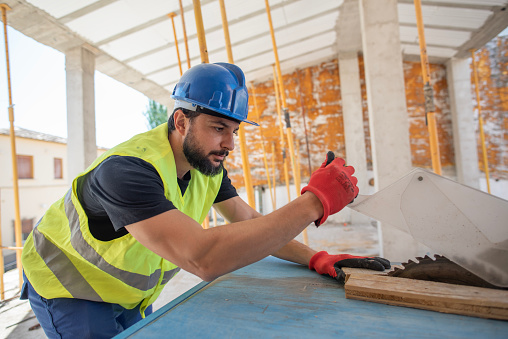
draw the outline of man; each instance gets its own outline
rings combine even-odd
[[[271,255],[305,265],[321,274],[327,274],[341,279],[341,266],[353,265],[382,270],[390,264],[383,258],[365,258],[317,252],[293,240],[313,220],[318,225],[352,201],[358,193],[353,168],[344,166],[344,160],[331,157],[311,177],[309,184],[302,191],[302,196],[268,215],[262,216],[239,198],[222,165],[225,158],[234,148],[233,136],[237,131],[241,122],[254,123],[247,120],[248,96],[243,73],[236,65],[219,63],[198,65],[187,71],[174,89],[175,109],[168,122],[148,132],[138,135],[106,152],[73,181],[71,190],[51,207],[39,222],[26,242],[22,257],[25,276],[22,297],[28,299],[47,336],[53,338],[77,336],[94,338],[114,336],[151,312],[151,306],[166,284],[181,268],[208,281]],[[232,224],[204,230],[199,226],[212,206]]]

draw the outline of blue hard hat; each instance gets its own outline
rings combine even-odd
[[[175,87],[171,96],[176,101],[178,106],[185,108],[200,106],[224,116],[236,120],[246,122],[253,125],[259,126],[257,123],[247,120],[248,112],[248,91],[245,85],[245,78],[242,70],[237,65],[226,63],[216,63],[212,64],[202,63],[191,68],[184,73]]]

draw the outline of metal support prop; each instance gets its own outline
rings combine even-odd
[[[178,41],[175,27],[174,18],[177,14],[173,12],[166,15],[171,19],[174,36],[176,50],[179,68],[180,74],[181,77],[183,75],[182,68],[182,66],[179,51]]]
[[[299,73],[300,101],[300,105],[302,112],[302,116],[304,128],[305,138],[306,144],[306,148],[308,159],[308,163],[309,177],[312,173],[311,158],[310,151],[308,134],[306,120],[305,108],[303,100],[303,93],[301,85],[302,81],[301,80],[300,71]],[[310,70],[308,67],[306,70],[306,75],[310,74]]]
[[[218,217],[217,219],[217,213],[215,209],[213,208],[212,208],[213,224],[214,228],[215,227],[218,225],[217,221]]]
[[[186,53],[188,69],[189,68],[191,67],[189,52],[188,41],[186,31],[185,21],[184,16],[184,12],[182,2],[182,0],[179,0],[180,13],[181,17],[183,31],[185,47]]]
[[[244,178],[246,191],[248,200],[248,204],[254,209],[256,209],[255,198],[252,182],[250,170],[246,148],[245,135],[245,130],[244,125],[240,124],[238,132],[240,147],[240,151],[241,155]]]
[[[430,70],[426,46],[421,6],[421,0],[414,0],[417,25],[418,31],[421,60],[422,71],[424,86],[425,103],[426,121],[428,126],[429,136],[429,140],[433,171],[437,174],[441,175],[441,166],[439,148],[439,140],[438,140],[433,91],[430,81]]]
[[[273,68],[274,86],[275,92],[276,104],[279,123],[280,138],[282,153],[282,157],[284,169],[284,175],[287,192],[288,203],[291,201],[290,195],[289,180],[288,166],[287,165],[286,154],[285,139],[284,132],[281,115],[281,107],[279,97],[279,88],[275,69],[275,65]]]
[[[300,158],[300,143],[298,139],[296,139],[296,173],[298,177],[298,181],[301,182],[301,174],[300,169],[301,171]]]
[[[283,110],[286,122],[286,127],[289,149],[291,166],[294,177],[295,183],[296,195],[298,198],[301,194],[301,186],[296,173],[296,169],[294,155],[294,143],[293,136],[291,128],[290,117],[289,112],[287,106],[285,92],[283,86],[283,82],[277,48],[269,5],[269,0],[265,0],[266,11],[268,18],[272,41],[273,46],[273,50],[276,63],[277,74],[279,82],[281,89],[280,93],[281,97],[282,109]],[[306,240],[306,229],[303,230],[304,238]],[[307,245],[308,245],[308,242],[303,242]]]
[[[200,0],[193,0],[194,11],[197,33],[200,50],[201,62],[204,63],[209,63],[208,53],[207,48],[204,28],[201,9]]]
[[[248,204],[254,209],[256,209],[255,195],[253,190],[250,166],[248,161],[246,141],[245,132],[245,128],[244,124],[240,124],[239,131],[238,135],[239,135],[240,150],[242,162],[242,166],[244,177],[246,191],[248,200]],[[229,33],[228,24],[224,2],[224,0],[219,0],[221,9],[221,13],[223,29],[225,38],[225,42],[228,58],[228,63],[234,64],[234,63]]]
[[[294,144],[294,140],[291,127],[289,111],[288,111],[287,107],[283,107],[284,115],[285,117],[288,142],[289,148],[291,168],[294,175],[296,194],[297,197],[301,195],[300,190],[301,192],[301,184],[299,180],[299,174],[297,173],[296,166],[295,153]],[[282,83],[282,78],[281,81]]]
[[[209,214],[207,214],[202,224],[203,229],[209,229],[210,225],[209,220]]]
[[[272,189],[270,176],[268,168],[268,163],[265,146],[265,142],[264,138],[263,129],[261,124],[261,120],[258,108],[257,106],[255,89],[253,85],[251,83],[252,100],[253,98],[254,106],[254,111],[255,109],[257,119],[259,123],[261,142],[263,153],[263,158],[265,167],[265,171],[270,194],[273,208],[275,211],[275,203],[273,194]],[[219,0],[222,1],[224,0]]]
[[[1,247],[0,249],[0,300],[5,300],[5,291],[4,278],[3,280],[4,274],[4,262],[3,251]],[[1,202],[0,204],[0,246],[2,243],[2,234],[1,229],[2,231],[1,222]],[[0,203],[1,201],[1,190],[0,192]]]
[[[271,145],[272,159],[272,174],[273,184],[272,182],[273,190],[273,210],[277,209],[276,208],[276,181],[275,162],[275,144],[273,141]]]
[[[9,55],[7,29],[7,18],[6,11],[12,9],[6,4],[0,4],[4,29],[4,35],[6,59],[6,67],[9,103],[8,109],[10,125],[10,134],[11,152],[12,160],[13,182],[15,217],[15,237],[16,247],[21,248],[21,249],[16,250],[16,257],[17,267],[19,271],[19,287],[21,288],[23,282],[22,275],[22,267],[21,258],[22,246],[21,231],[20,212],[19,197],[18,174],[17,159],[14,126],[14,112],[12,98]]]
[[[482,115],[480,98],[479,91],[479,83],[478,76],[477,67],[474,50],[471,50],[472,58],[472,65],[474,77],[475,89],[478,108],[479,127],[482,149],[483,160],[484,170],[486,178],[487,188],[489,194],[491,193],[489,176],[489,172],[487,152],[484,131],[484,124]]]
[[[300,179],[300,169],[300,144],[298,138],[296,141],[296,160],[297,158],[296,165],[297,169],[298,181],[301,182]],[[309,244],[308,235],[306,229],[302,232],[303,238],[303,240],[304,244],[308,245]]]
[[[224,0],[219,0],[220,7],[221,11],[221,16],[223,29],[225,40],[226,49],[229,63],[234,63],[230,39],[227,17]]]
[[[273,50],[276,64],[277,75],[279,83],[282,108],[286,123],[286,128],[290,157],[292,171],[294,175],[297,197],[300,196],[300,182],[297,181],[296,169],[295,165],[294,152],[294,143],[293,136],[291,128],[290,117],[289,112],[287,108],[286,98],[284,89],[282,76],[276,43],[272,21],[269,4],[269,0],[265,0],[266,10],[268,18],[273,46]]]
[[[201,59],[202,63],[209,63],[208,54],[206,44],[206,40],[203,23],[200,2],[200,0],[193,0],[194,12],[195,16],[196,26],[200,50]],[[209,229],[209,217],[207,216],[202,225],[204,229]]]

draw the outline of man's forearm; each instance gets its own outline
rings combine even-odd
[[[218,227],[203,230],[200,225],[190,218],[177,210],[171,210],[151,218],[126,226],[130,234],[143,245],[157,254],[187,271],[192,273],[208,281],[212,280],[219,276],[255,262],[279,250],[286,245],[322,213],[322,204],[314,194],[309,192],[296,199],[279,209],[265,216],[249,219]],[[308,261],[304,255],[297,257],[289,251],[284,254],[288,260]]]
[[[257,261],[268,255],[279,252],[282,258],[300,263],[307,264],[311,257],[314,252],[307,247],[297,242],[286,247],[304,228],[314,220],[321,203],[313,196],[303,195],[279,209],[265,216],[250,219],[219,227],[208,229],[210,238],[206,237],[200,247],[206,253],[205,266],[212,268],[220,263],[219,267],[215,267],[220,271],[225,271],[216,273],[223,274]]]
[[[309,247],[295,240],[292,240],[272,255],[282,259],[301,264],[308,265],[311,257],[317,252]],[[256,211],[242,200],[240,199],[232,199],[227,202],[225,202],[226,206],[215,206],[221,208],[223,214],[230,213],[229,217],[231,222],[237,222],[262,217],[263,215]],[[236,213],[231,213],[232,210]],[[228,204],[230,208],[227,208]]]
[[[292,240],[287,244],[279,250],[273,254],[273,256],[286,260],[308,266],[310,260],[313,255],[318,252],[301,243],[296,240]]]

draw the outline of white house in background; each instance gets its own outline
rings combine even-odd
[[[67,139],[20,128],[15,128],[18,171],[18,177],[20,212],[23,240],[27,237],[33,227],[42,216],[50,205],[61,197],[69,188],[70,178],[67,178],[67,147],[66,140]],[[2,246],[15,246],[14,222],[15,216],[11,146],[9,129],[0,129],[0,218],[1,240]],[[3,250],[6,269],[15,266],[15,250]],[[97,156],[103,153],[108,149],[102,148],[97,148]]]

